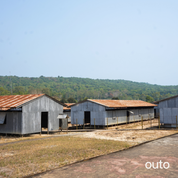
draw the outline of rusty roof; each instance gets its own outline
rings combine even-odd
[[[63,110],[71,110],[71,108],[65,107],[63,107]]]
[[[68,106],[66,107],[71,107],[69,106],[73,105],[77,103],[66,103],[64,104]]]
[[[144,101],[138,100],[105,100],[93,99],[89,99],[87,100],[104,106],[111,108],[119,108],[134,107],[152,107],[157,106],[157,105],[149,103]]]
[[[93,102],[106,107],[111,108],[120,108],[135,107],[153,107],[157,106],[157,105],[149,103],[144,101],[138,100],[106,100],[102,99],[104,100],[100,99],[89,99],[82,101],[73,105],[71,105],[71,107],[84,102],[88,101]]]
[[[63,107],[63,110],[71,110],[70,106],[75,104],[77,103],[66,103],[64,104],[68,107]]]
[[[0,96],[0,110],[7,110],[11,108],[15,108],[27,102],[37,98],[44,95],[45,94],[29,94],[27,95],[10,95]]]
[[[64,106],[68,106],[64,104],[63,104],[58,100],[45,94],[29,94],[27,95],[10,95],[0,96],[0,110],[7,110],[13,108],[19,107],[24,104],[32,100],[45,95],[46,96],[53,100],[54,101]]]

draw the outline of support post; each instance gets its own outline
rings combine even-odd
[[[143,116],[141,116],[141,120],[142,128],[143,130]]]
[[[177,114],[176,116],[176,130],[177,128]]]
[[[117,118],[117,127],[118,125],[118,116]]]

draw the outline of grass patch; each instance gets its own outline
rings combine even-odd
[[[81,160],[90,158],[96,156],[106,154],[126,148],[132,146],[133,144],[125,142],[121,142],[109,140],[104,140],[85,138],[80,138],[70,136],[66,137],[61,137],[53,138],[42,140],[31,141],[22,143],[16,143],[12,145],[0,146],[0,175],[4,177],[20,177],[34,173],[44,171],[75,162]]]

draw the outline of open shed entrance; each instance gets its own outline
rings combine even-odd
[[[126,121],[128,124],[130,117],[130,113],[131,112],[127,111],[127,121]]]
[[[41,112],[41,128],[48,128],[48,112]]]
[[[85,111],[84,113],[85,123],[90,123],[90,119],[91,121],[90,116],[90,111]]]

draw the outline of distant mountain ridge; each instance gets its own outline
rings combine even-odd
[[[0,95],[7,95],[11,94],[12,89],[12,94],[16,94],[45,93],[58,98],[66,98],[66,99],[71,97],[79,101],[85,98],[98,99],[109,99],[113,98],[126,99],[138,99],[150,102],[158,100],[178,94],[178,86],[166,86],[156,85],[145,83],[134,82],[125,80],[96,79],[83,78],[71,77],[60,77],[62,76],[54,77],[46,77],[42,76],[38,77],[29,77],[7,76],[0,76]]]

